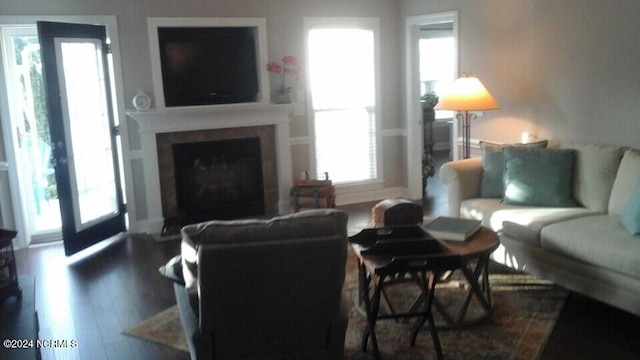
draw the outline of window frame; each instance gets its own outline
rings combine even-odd
[[[380,26],[380,19],[375,17],[305,17],[304,22],[306,71],[309,71],[309,43],[308,39],[310,30],[315,29],[334,29],[338,28],[371,30],[373,33],[374,59],[375,108],[374,112],[375,120],[375,133],[374,144],[376,152],[375,159],[376,177],[368,180],[345,182],[335,184],[338,193],[345,193],[380,189],[383,188],[384,170],[383,166],[382,129],[381,75]],[[306,90],[307,123],[309,142],[309,170],[310,176],[316,178],[320,176],[316,170],[317,163],[316,158],[315,119],[309,80],[305,84]]]

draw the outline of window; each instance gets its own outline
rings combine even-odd
[[[308,33],[308,56],[310,97],[312,111],[314,156],[316,172],[321,178],[325,172],[337,184],[370,182],[378,179],[380,175],[379,167],[378,130],[379,115],[376,68],[377,64],[376,34],[377,26],[359,26],[355,20],[353,24],[339,24],[342,26],[310,26]]]

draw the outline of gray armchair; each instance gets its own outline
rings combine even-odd
[[[348,318],[348,309],[342,295],[347,251],[347,215],[337,209],[316,210],[265,220],[214,221],[187,226],[182,229],[182,263],[185,285],[178,284],[174,286],[181,319],[189,344],[191,359],[342,359]]]

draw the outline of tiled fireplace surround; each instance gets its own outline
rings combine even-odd
[[[296,105],[244,104],[223,106],[153,110],[142,112],[131,112],[127,114],[139,124],[142,143],[142,151],[145,179],[145,192],[148,217],[146,230],[151,233],[161,233],[165,218],[175,216],[177,212],[172,148],[171,144],[251,137],[260,137],[263,165],[263,174],[265,189],[265,208],[268,213],[278,212],[285,213],[289,211],[289,191],[292,185],[291,156],[289,141],[289,118],[296,109]]]

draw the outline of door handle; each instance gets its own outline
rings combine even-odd
[[[56,167],[58,165],[64,165],[68,163],[68,159],[66,157],[56,158],[52,156],[51,156],[49,161],[52,167]]]

